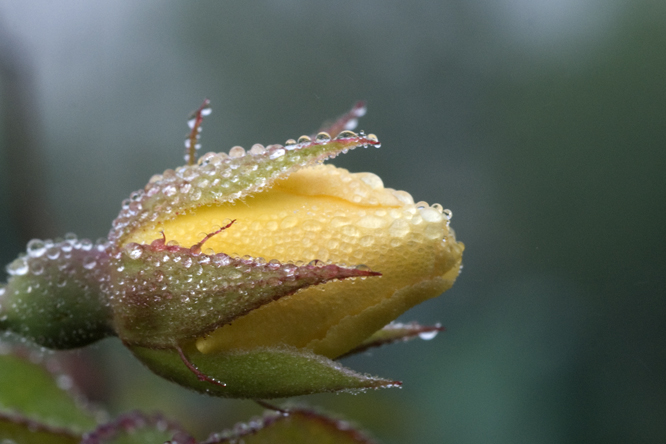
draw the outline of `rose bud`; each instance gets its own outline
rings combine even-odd
[[[84,250],[78,241],[51,242],[43,252],[18,259],[8,268],[13,276],[0,294],[0,326],[54,349],[80,346],[108,335],[116,335],[153,372],[194,390],[227,397],[273,398],[327,391],[354,390],[392,386],[397,382],[355,373],[332,360],[356,350],[429,330],[420,326],[382,329],[406,310],[449,289],[459,273],[463,248],[449,227],[450,213],[437,204],[415,203],[408,193],[384,187],[380,178],[371,173],[352,173],[320,162],[359,146],[379,146],[376,136],[344,130],[344,118],[330,127],[335,137],[323,132],[312,138],[305,136],[282,145],[254,146],[248,152],[236,146],[229,153],[207,154],[197,162],[153,177],[144,190],[132,194],[113,224],[108,243]],[[199,109],[188,146],[196,145],[203,109]],[[359,106],[345,117],[348,121],[361,114]],[[45,253],[49,247],[61,252],[53,259]]]

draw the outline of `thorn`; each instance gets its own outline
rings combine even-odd
[[[206,241],[215,235],[228,228],[235,223],[236,219],[234,219],[226,225],[215,231],[206,235],[200,242],[192,246],[190,249],[192,253],[197,254],[201,253],[201,248]]]
[[[188,165],[194,165],[196,162],[196,146],[199,136],[201,124],[205,115],[209,115],[210,105],[210,100],[206,98],[202,104],[197,110],[193,112],[188,120],[188,125],[190,125],[191,130],[187,138],[187,147]],[[204,113],[205,109],[209,112]]]
[[[226,384],[206,375],[197,368],[185,355],[181,347],[176,344],[175,348],[184,364],[188,367],[188,369],[194,373],[200,381],[208,382],[212,383],[221,387],[226,387]]]

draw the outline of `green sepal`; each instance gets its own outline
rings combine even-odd
[[[214,205],[237,200],[260,191],[277,180],[288,177],[292,172],[309,165],[331,158],[360,146],[380,146],[377,138],[373,135],[356,134],[350,131],[344,131],[332,140],[327,134],[297,143],[293,141],[284,145],[273,145],[231,157],[225,153],[210,153],[202,157],[197,165],[183,166],[173,170],[167,170],[161,175],[154,176],[144,189],[133,193],[130,198],[124,201],[122,210],[113,222],[113,227],[109,234],[109,240],[117,246],[122,245],[127,237],[135,230],[148,224],[168,220],[180,214],[205,205]]]
[[[202,336],[263,305],[291,294],[302,288],[323,283],[335,279],[380,275],[365,268],[343,267],[331,264],[315,263],[299,266],[289,263],[269,262],[248,258],[234,258],[222,253],[209,255],[201,253],[201,244],[189,248],[165,245],[162,238],[149,245],[129,244],[120,252],[111,279],[109,300],[113,308],[114,326],[116,333],[125,343],[155,348],[165,348]]]
[[[58,242],[33,240],[28,243],[28,254],[21,256],[6,267],[10,275],[7,285],[0,288],[0,330],[8,330],[43,346],[54,349],[66,349],[84,346],[113,334],[110,324],[111,315],[102,290],[108,276],[108,263],[107,244],[94,245],[89,240],[70,239]]]
[[[192,346],[185,349],[188,360],[208,377],[224,383],[225,387],[201,380],[183,362],[176,350],[168,349],[161,350],[135,346],[129,346],[130,350],[149,368],[158,375],[193,390],[214,396],[236,398],[266,399],[296,396],[324,392],[354,392],[396,386],[401,383],[355,372],[327,358],[315,354],[307,350],[283,347],[279,348],[262,348],[245,351],[222,352],[206,354],[201,354]]]

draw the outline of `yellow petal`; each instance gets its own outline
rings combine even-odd
[[[440,294],[451,286],[459,271],[463,244],[457,242],[440,207],[417,207],[408,193],[384,188],[380,178],[370,173],[353,174],[330,165],[321,165],[299,170],[267,190],[238,201],[198,209],[170,220],[143,227],[132,234],[127,242],[148,243],[161,236],[159,231],[164,230],[167,240],[176,240],[181,246],[192,246],[227,219],[236,219],[236,224],[207,241],[204,247],[219,252],[287,261],[309,261],[315,259],[350,265],[364,264],[383,276],[332,282],[306,289],[257,309],[197,341],[197,347],[202,353],[267,346],[285,345],[310,349],[318,354],[334,358],[349,350],[412,306]]]

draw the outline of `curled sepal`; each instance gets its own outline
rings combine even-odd
[[[69,235],[67,240],[57,242],[34,239],[28,243],[27,254],[20,257],[6,267],[10,276],[7,285],[0,288],[0,330],[8,330],[43,346],[56,349],[64,349],[84,346],[112,334],[110,326],[110,310],[105,302],[102,288],[108,278],[109,257],[107,243],[94,244],[88,240],[79,240]]]
[[[247,152],[240,147],[232,149],[229,155],[225,153],[209,153],[200,158],[198,164],[165,171],[162,175],[154,176],[144,190],[133,193],[130,198],[123,202],[123,208],[114,223],[108,238],[118,246],[131,239],[131,234],[138,229],[147,229],[147,225],[159,223],[200,206],[218,204],[239,199],[260,191],[279,179],[288,177],[294,171],[327,159],[360,146],[380,146],[375,135],[359,135],[347,130],[334,139],[327,134],[322,133],[312,140],[308,137],[301,138],[300,144],[291,139],[284,145],[270,145],[265,148],[257,145]]]
[[[129,346],[134,355],[154,372],[163,377],[193,390],[220,397],[265,399],[296,396],[322,392],[357,391],[397,386],[399,382],[357,373],[329,359],[313,353],[308,350],[288,347],[272,348],[263,348],[204,354],[198,352],[194,346],[187,347],[184,351],[190,363],[209,379],[204,381],[184,363],[177,350],[160,350],[134,346]],[[220,381],[214,385],[210,380]]]
[[[365,433],[359,430],[347,421],[330,417],[314,410],[302,408],[296,408],[280,413],[276,412],[267,414],[260,418],[254,419],[247,424],[243,423],[237,424],[233,429],[211,435],[203,444],[243,443],[248,444],[273,443],[307,444],[316,443],[357,444],[375,444],[376,442]]]
[[[392,322],[365,340],[355,348],[337,358],[338,359],[363,352],[369,349],[400,342],[406,342],[418,337],[424,340],[428,340],[432,339],[440,332],[446,329],[438,324],[431,326],[425,326],[421,325],[416,322],[404,323]]]
[[[209,255],[200,252],[203,242],[222,228],[191,248],[165,244],[163,238],[146,245],[129,243],[118,253],[116,270],[112,276],[110,298],[113,311],[115,332],[125,343],[157,348],[168,348],[204,335],[261,306],[291,294],[302,288],[322,284],[330,280],[380,275],[365,268],[344,267],[316,262],[299,266],[290,263],[231,257],[223,253]]]
[[[162,415],[156,414],[150,415],[137,412],[132,412],[120,416],[110,423],[104,424],[84,435],[80,444],[145,444],[149,443],[196,444],[196,440],[176,424],[166,419]]]

